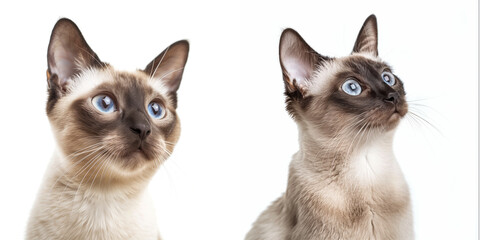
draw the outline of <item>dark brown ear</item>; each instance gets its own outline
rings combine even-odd
[[[184,68],[186,64],[188,56],[189,50],[189,44],[187,40],[182,40],[172,44],[168,47],[161,53],[151,62],[147,65],[144,71],[151,77],[160,81],[167,87],[170,93],[175,93],[178,89],[180,85],[183,74]]]
[[[377,49],[378,44],[377,21],[375,15],[371,14],[365,21],[357,37],[353,50],[354,53],[363,53],[370,54],[374,56],[378,56],[378,47]]]
[[[284,30],[280,38],[279,51],[280,62],[283,74],[283,77],[287,93],[291,93],[298,90],[303,94],[305,93],[308,81],[310,80],[320,61],[323,59],[321,55],[311,48],[295,30],[289,28]]]
[[[47,75],[50,89],[51,87],[57,88],[61,93],[65,93],[66,89],[65,87],[72,78],[83,70],[92,67],[100,67],[104,65],[88,45],[81,33],[79,29],[74,22],[66,18],[62,18],[57,22],[52,31],[47,55],[48,65]]]

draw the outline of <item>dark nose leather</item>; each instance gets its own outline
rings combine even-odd
[[[127,123],[131,131],[137,135],[138,135],[141,140],[143,140],[150,135],[151,131],[151,126],[148,120],[144,117],[142,113],[138,112],[133,112],[128,115],[130,115],[127,119]]]
[[[396,104],[398,103],[399,95],[397,92],[390,92],[384,100],[386,102],[393,103],[391,104]]]

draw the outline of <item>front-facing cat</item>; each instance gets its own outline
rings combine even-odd
[[[170,155],[179,137],[180,131],[179,119],[175,111],[177,103],[176,92],[180,84],[189,49],[188,41],[180,41],[173,44],[155,58],[145,69],[132,72],[118,71],[108,64],[101,61],[88,45],[76,25],[68,19],[60,19],[54,27],[48,49],[48,92],[47,113],[57,144],[57,149],[49,166],[31,214],[27,229],[26,239],[159,239],[154,210],[146,190],[149,181],[158,168]]]
[[[330,58],[317,53],[293,29],[288,29],[283,32],[280,42],[280,59],[286,91],[287,108],[298,125],[300,149],[293,157],[290,167],[287,188],[285,194],[275,201],[257,220],[247,236],[246,240],[257,240],[360,239],[413,239],[411,207],[408,187],[393,154],[392,143],[394,132],[401,119],[408,110],[402,81],[392,72],[392,68],[378,57],[377,42],[377,27],[376,18],[372,15],[365,22],[357,38],[351,55],[339,58]]]

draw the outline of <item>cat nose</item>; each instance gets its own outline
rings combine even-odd
[[[136,112],[137,113],[131,113],[129,117],[127,119],[127,123],[130,130],[132,132],[137,135],[142,140],[143,140],[151,134],[151,126],[148,120],[141,114]]]
[[[399,95],[397,92],[390,92],[384,100],[385,102],[390,103],[396,104],[398,103]]]
[[[149,124],[139,123],[137,123],[132,126],[130,126],[130,130],[139,136],[141,140],[144,140],[149,134],[150,136],[151,130]]]

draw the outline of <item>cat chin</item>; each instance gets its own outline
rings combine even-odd
[[[153,155],[148,149],[143,149],[135,147],[132,147],[128,149],[125,149],[121,155],[120,154],[121,158],[126,159],[133,159],[147,161],[149,161],[154,158],[153,157],[154,153]]]
[[[141,159],[145,161],[151,161],[151,157],[148,155],[147,154],[144,150],[140,149],[138,149],[134,151],[129,154],[130,157],[136,159]]]
[[[399,124],[402,118],[402,116],[398,113],[393,113],[393,114],[386,118],[383,119],[386,119],[382,121],[377,123],[378,124],[373,124],[366,128],[373,131],[377,131],[381,133],[388,132],[396,128]]]
[[[128,157],[124,157],[116,159],[115,163],[110,164],[109,169],[113,175],[114,178],[121,179],[126,179],[139,176],[146,176],[151,175],[146,172],[154,173],[157,167],[161,165],[160,160],[149,160],[143,157],[141,153],[134,153]]]
[[[396,128],[399,124],[402,118],[402,117],[399,113],[395,113],[391,115],[387,122],[387,124],[385,124],[384,128],[386,131],[390,131]]]
[[[156,165],[154,164],[159,165],[162,161],[146,154],[146,153],[140,150],[135,151],[131,152],[130,153],[126,155],[119,158],[117,162],[119,163],[120,167],[125,169],[126,170],[134,170],[138,168],[141,168],[145,166]]]
[[[380,129],[384,131],[381,132],[388,132],[394,130],[399,124],[405,114],[400,113],[398,112],[394,112],[388,117],[387,121],[379,126]]]
[[[400,113],[396,112],[395,112],[389,117],[388,122],[391,123],[395,123],[400,121],[402,117],[402,115]]]
[[[408,110],[409,109],[405,106],[403,106],[399,108],[396,108],[394,112],[391,114],[386,123],[385,129],[387,130],[391,130],[397,127],[402,119],[406,114]]]
[[[380,132],[389,131],[397,127],[402,119],[406,115],[408,108],[405,104],[400,106],[396,107],[389,110],[385,110],[375,109],[369,117],[368,121],[372,123],[369,128],[382,130]]]

